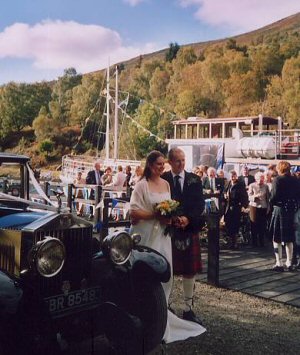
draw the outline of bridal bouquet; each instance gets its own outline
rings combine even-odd
[[[177,215],[178,213],[178,208],[180,204],[178,201],[174,200],[165,200],[155,205],[155,210],[159,215],[167,218],[171,218]],[[172,221],[171,219],[169,226],[168,224],[165,228],[164,235],[166,235],[171,234],[172,228]]]
[[[178,207],[180,204],[178,201],[174,200],[165,200],[161,202],[156,204],[155,207],[155,211],[159,213],[161,216],[170,217],[175,216],[178,208]]]

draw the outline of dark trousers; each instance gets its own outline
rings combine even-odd
[[[266,234],[267,220],[267,209],[263,208],[258,208],[251,206],[250,207],[250,215],[251,227],[252,245],[255,246],[259,243],[260,246],[264,246],[264,239]]]

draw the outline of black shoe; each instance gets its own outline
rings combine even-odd
[[[294,272],[295,270],[295,269],[292,265],[288,267],[287,266],[287,271],[290,272]]]
[[[271,271],[280,272],[284,272],[284,270],[283,266],[276,266],[278,265],[274,266],[275,267],[271,268]]]
[[[195,314],[192,310],[188,310],[190,311],[183,312],[183,319],[186,320],[194,322],[199,324],[202,325],[203,323],[201,319],[195,315]]]

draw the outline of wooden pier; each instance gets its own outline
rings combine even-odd
[[[300,269],[293,272],[275,272],[271,270],[275,263],[275,258],[273,252],[272,244],[269,242],[265,248],[252,248],[249,246],[243,246],[238,250],[233,250],[221,249],[219,256],[219,286],[238,291],[290,305],[300,307]],[[204,265],[204,272],[198,278],[199,281],[207,282],[207,248],[202,248],[202,257]],[[283,250],[284,258],[285,254]]]

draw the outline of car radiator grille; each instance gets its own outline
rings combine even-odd
[[[86,228],[73,228],[61,230],[48,230],[38,231],[35,235],[34,243],[35,243],[43,239],[47,236],[55,237],[56,238],[63,242],[66,250],[66,259],[63,268],[58,275],[50,278],[46,278],[39,276],[39,290],[40,294],[47,297],[53,295],[63,293],[62,289],[63,283],[69,283],[72,290],[81,288],[84,283],[88,282],[90,271],[92,255],[92,230],[91,226]]]
[[[15,265],[15,247],[12,245],[0,245],[0,267],[2,270],[6,270],[8,272],[12,274],[14,273]]]

